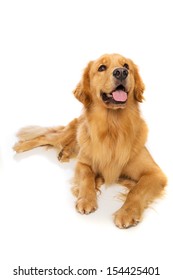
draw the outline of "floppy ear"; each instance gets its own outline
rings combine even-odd
[[[76,88],[73,92],[75,96],[79,101],[83,103],[86,108],[91,102],[90,85],[90,78],[89,76],[90,68],[93,62],[91,60],[91,63],[90,61],[84,71],[81,81],[78,84]]]
[[[145,86],[139,73],[138,67],[133,63],[134,71],[134,77],[135,81],[134,94],[135,98],[138,102],[142,102],[144,98],[143,95],[144,89],[145,91]]]

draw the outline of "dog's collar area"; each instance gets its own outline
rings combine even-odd
[[[102,91],[101,92],[101,97],[104,103],[105,102],[107,104],[111,103],[114,104],[125,104],[127,100],[127,97],[128,93],[123,85],[121,85],[117,86],[111,93],[106,93]]]

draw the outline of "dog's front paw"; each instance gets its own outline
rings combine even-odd
[[[98,207],[97,204],[96,199],[89,199],[85,198],[81,198],[77,200],[76,207],[77,211],[82,214],[88,214],[94,212],[97,208]]]
[[[122,229],[123,228],[128,228],[132,226],[136,226],[139,222],[141,218],[141,213],[140,209],[136,208],[123,208],[123,207],[118,210],[118,211],[114,213],[114,222],[116,226]]]

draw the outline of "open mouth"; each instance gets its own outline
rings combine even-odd
[[[111,93],[109,93],[101,92],[101,97],[103,101],[107,104],[111,103],[114,104],[122,104],[122,105],[126,103],[127,99],[127,96],[128,94],[125,87],[122,85],[117,86]]]

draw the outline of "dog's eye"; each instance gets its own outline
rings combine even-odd
[[[98,69],[99,72],[105,71],[107,69],[106,65],[100,65]]]
[[[129,70],[129,66],[126,62],[123,66],[125,68]]]

